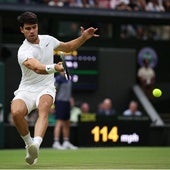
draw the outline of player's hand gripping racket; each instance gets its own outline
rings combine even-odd
[[[60,52],[59,56],[60,54],[60,58],[62,62],[64,69],[65,78],[68,80],[70,80],[70,76],[69,71],[67,67],[66,62],[64,58],[64,53],[62,52]]]

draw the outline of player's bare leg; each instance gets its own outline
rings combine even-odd
[[[25,143],[26,147],[26,155],[25,159],[27,163],[31,165],[32,164],[34,163],[36,155],[34,154],[35,146],[33,145],[33,141],[30,135],[30,134],[27,121],[26,121],[25,117],[28,111],[27,112],[27,108],[24,102],[25,101],[19,100],[21,99],[17,99],[13,101],[12,102],[11,107],[11,111],[14,123],[18,131]]]
[[[38,118],[35,125],[34,136],[35,137],[39,136],[39,137],[43,138],[45,134],[48,124],[48,115],[50,111],[50,109],[53,103],[53,100],[51,96],[47,94],[46,94],[42,96],[41,96],[39,101],[38,110]]]
[[[17,99],[13,101],[12,100],[11,107],[11,112],[14,123],[20,135],[23,136],[27,135],[29,133],[28,124],[25,118],[25,117],[27,113],[27,108],[24,102],[25,101],[19,100],[21,99]]]
[[[39,114],[35,127],[34,134],[34,138],[33,143],[28,149],[28,155],[26,157],[26,162],[32,165],[33,163],[34,165],[37,161],[39,152],[39,148],[40,146],[45,133],[48,125],[48,114],[50,109],[53,102],[52,97],[48,95],[44,95],[42,96],[41,96],[38,107],[38,114]]]

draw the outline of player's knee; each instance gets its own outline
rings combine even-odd
[[[24,116],[21,110],[19,109],[13,108],[15,109],[11,109],[12,116],[14,120]]]
[[[45,112],[46,113],[47,111],[48,113],[51,107],[51,105],[47,102],[43,102],[40,106],[39,104],[38,111],[41,112]]]

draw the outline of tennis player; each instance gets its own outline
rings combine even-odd
[[[37,15],[31,12],[23,12],[17,19],[19,23],[21,32],[24,35],[25,39],[20,47],[18,51],[18,61],[21,68],[22,73],[22,77],[18,89],[14,93],[15,96],[12,101],[11,106],[11,111],[14,123],[18,131],[25,143],[26,147],[26,154],[25,161],[31,165],[37,162],[39,152],[39,148],[41,144],[48,125],[48,114],[52,104],[53,104],[55,98],[54,75],[55,72],[64,72],[63,67],[61,61],[57,64],[53,63],[53,51],[58,50],[68,52],[75,50],[85,43],[89,39],[93,37],[98,37],[96,33],[97,29],[92,27],[85,29],[81,26],[81,36],[73,40],[66,42],[62,42],[51,36],[47,35],[38,35],[38,20]],[[34,134],[34,138],[31,137],[27,121],[26,122],[25,116],[35,109],[39,110],[38,111],[38,118],[35,124]]]

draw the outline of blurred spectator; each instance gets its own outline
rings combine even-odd
[[[120,36],[122,39],[130,39],[135,37],[136,39],[137,35],[136,30],[134,25],[133,25],[127,24],[129,25],[121,25],[121,29]]]
[[[162,4],[160,4],[158,0],[149,0],[146,6],[146,11],[158,12],[162,12],[165,11],[165,10]]]
[[[80,34],[80,28],[79,24],[78,24],[75,22],[71,22],[69,26],[70,34],[70,35],[75,36],[80,36],[81,32]]]
[[[18,0],[18,1],[14,3],[31,4],[48,4],[49,6],[68,7],[75,7],[92,8],[96,7],[94,8],[115,9],[119,10],[136,11],[140,10],[151,11],[155,11],[160,12],[164,11],[168,12],[170,7],[170,0]]]
[[[146,0],[137,0],[136,3],[137,3],[139,8],[141,9],[139,10],[145,11],[146,7]]]
[[[48,3],[49,6],[57,6],[61,7],[64,6],[64,2],[61,0],[50,0]]]
[[[120,4],[122,0],[110,0],[110,8],[112,9],[116,9],[116,7]]]
[[[147,97],[150,99],[152,98],[152,91],[154,86],[155,80],[155,72],[153,68],[151,67],[150,66],[149,59],[144,59],[143,62],[143,66],[138,69],[138,73],[137,74],[139,81],[140,85],[142,88]]]
[[[140,40],[145,40],[152,39],[152,37],[149,31],[149,28],[144,27],[146,26],[141,25],[137,25],[136,28],[136,38]]]
[[[126,116],[142,116],[142,112],[138,110],[138,103],[135,101],[131,101],[129,104],[129,105],[128,109],[123,112],[123,115]]]
[[[131,8],[132,11],[139,11],[140,9],[140,7],[138,5],[137,0],[129,0],[129,2],[127,6]]]
[[[136,25],[129,24],[125,25],[121,25],[120,37],[123,39],[131,39],[148,40],[169,40],[170,38],[170,26],[168,25],[162,25],[164,26],[156,25]]]
[[[82,0],[69,0],[69,6],[72,7],[83,7]]]
[[[69,36],[75,37],[80,36],[81,32],[80,31],[80,25],[81,27],[80,23],[76,22],[68,21],[62,21],[58,23],[58,35],[62,37],[63,36],[67,36],[71,37]]]
[[[78,122],[78,118],[81,113],[81,109],[75,105],[75,99],[72,97],[71,96],[70,103],[71,107],[70,116],[70,122],[73,123],[77,123]]]
[[[66,6],[67,7],[71,6],[74,7],[72,6],[77,6],[77,4],[76,0],[50,0],[48,1],[46,0],[46,4],[47,2],[49,6],[56,6],[61,7]]]
[[[86,114],[90,113],[90,107],[88,103],[87,102],[83,102],[80,107],[81,111],[82,114]]]
[[[93,7],[97,7],[97,3],[95,3],[99,1],[96,0],[50,0],[48,3],[49,6],[57,6],[61,7],[65,6],[74,7],[87,7],[85,8]]]
[[[116,114],[116,112],[113,108],[112,104],[112,100],[109,98],[105,98],[102,103],[99,104],[98,109],[98,114],[105,115],[112,115]]]
[[[165,11],[166,12],[170,12],[170,0],[163,0],[163,4]]]
[[[131,11],[131,8],[127,5],[129,4],[129,0],[121,0],[119,4],[116,6],[116,10],[120,10]]]
[[[170,25],[165,25],[164,27],[163,25],[161,29],[159,29],[160,31],[162,40],[170,40]]]
[[[81,0],[83,7],[89,8],[90,7],[97,7],[98,5],[98,1],[100,0]],[[104,0],[104,1],[105,1],[106,0]]]
[[[144,40],[153,39],[152,35],[153,35],[149,28],[150,27],[146,27],[142,25],[133,25],[130,24],[126,25],[122,25],[121,28],[121,33],[120,35],[122,39],[135,39]]]
[[[110,7],[110,0],[96,0],[96,5],[98,8],[102,8],[109,9]]]

